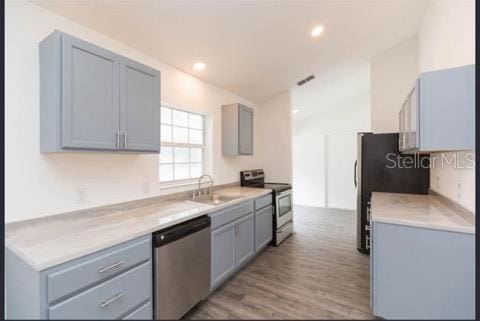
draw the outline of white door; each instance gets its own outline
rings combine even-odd
[[[333,208],[347,209],[356,210],[356,190],[353,181],[354,169],[354,165],[357,155],[357,137],[356,133],[349,133],[347,134],[337,134],[327,135],[325,143],[326,173],[326,207]]]

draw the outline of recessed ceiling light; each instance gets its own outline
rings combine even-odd
[[[198,62],[194,64],[193,67],[195,70],[200,71],[204,70],[206,66],[205,63],[201,62]]]
[[[292,114],[295,114],[300,111],[297,109],[293,109],[292,112]]]
[[[316,37],[320,35],[324,30],[324,26],[323,25],[319,25],[312,29],[311,34],[311,36]]]

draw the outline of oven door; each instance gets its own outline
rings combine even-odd
[[[276,227],[277,229],[281,227],[293,219],[293,210],[292,193],[292,189],[276,194]]]

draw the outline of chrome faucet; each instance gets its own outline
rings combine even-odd
[[[201,188],[201,184],[202,178],[207,177],[209,178],[209,181],[210,183],[208,187],[208,194],[205,194],[210,196],[212,191],[212,187],[214,183],[214,182],[211,176],[207,174],[204,174],[200,176],[198,182],[197,196],[198,196],[202,195]],[[193,193],[192,198],[195,199],[195,191],[193,191]]]

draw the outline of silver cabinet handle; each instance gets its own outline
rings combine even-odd
[[[371,246],[370,241],[370,237],[367,235],[365,235],[365,237],[366,249],[369,250]]]
[[[103,308],[107,306],[117,300],[124,296],[126,293],[127,292],[122,292],[109,299],[104,301],[100,304],[100,307]]]
[[[119,266],[125,263],[125,261],[123,260],[119,261],[118,261],[114,263],[113,264],[100,269],[99,272],[99,273],[103,273],[109,270]]]
[[[125,130],[124,135],[124,147],[126,150],[127,146],[127,134]]]
[[[119,148],[120,148],[120,132],[121,131],[117,130],[116,135],[116,147]]]

